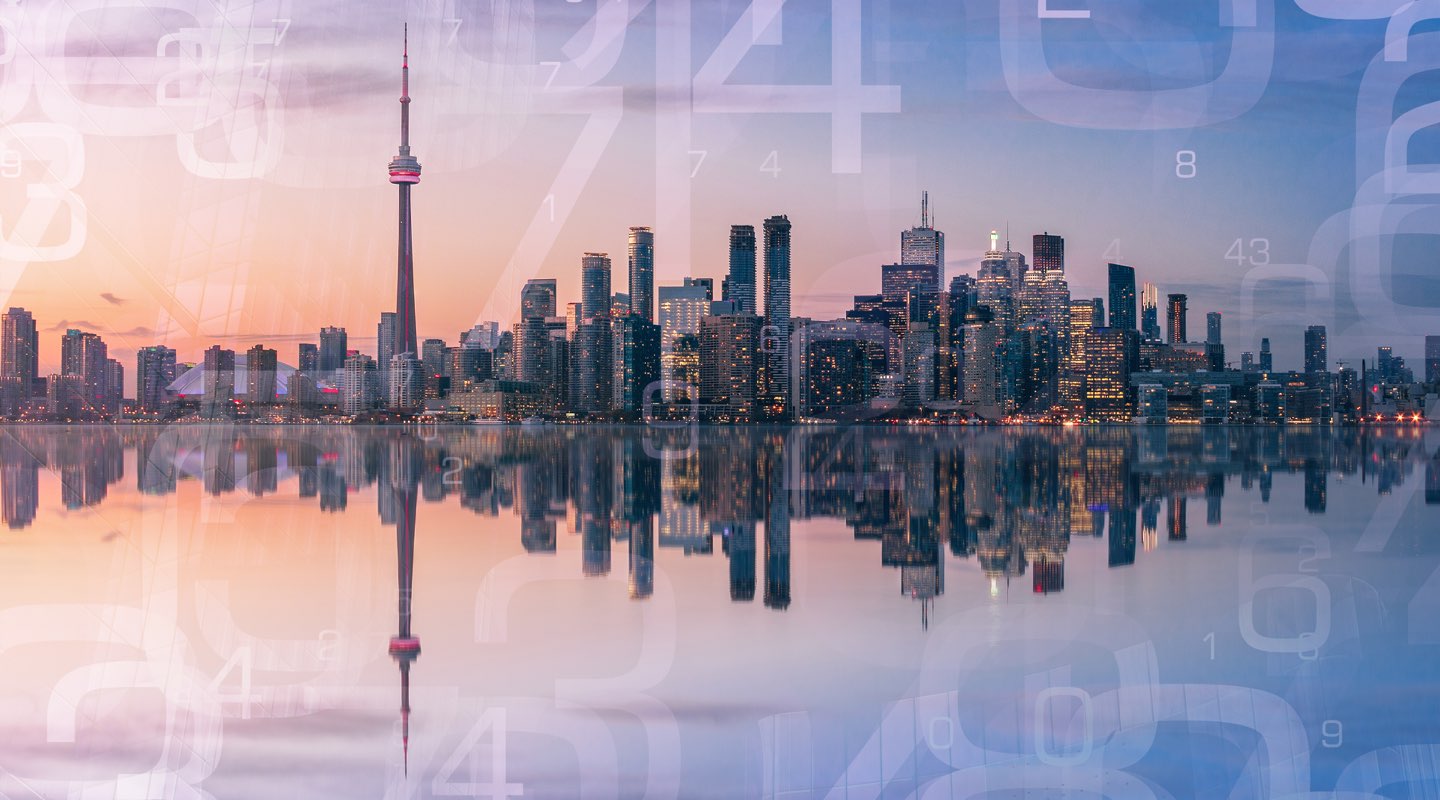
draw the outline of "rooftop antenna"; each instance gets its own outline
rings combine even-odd
[[[922,215],[921,228],[929,228],[928,195],[928,190],[922,190]]]

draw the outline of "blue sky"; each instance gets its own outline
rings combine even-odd
[[[189,352],[211,341],[297,341],[324,324],[345,324],[360,347],[393,297],[395,197],[383,169],[397,142],[399,27],[411,22],[414,148],[426,171],[415,196],[419,333],[449,339],[481,318],[511,322],[525,277],[557,277],[563,300],[577,297],[580,253],[595,249],[621,256],[629,225],[655,226],[658,280],[723,275],[727,227],[786,212],[794,224],[794,311],[819,318],[842,314],[850,295],[876,290],[879,265],[898,258],[898,231],[918,221],[918,193],[926,188],[948,241],[949,275],[972,270],[992,228],[1008,229],[1018,250],[1041,230],[1064,235],[1075,296],[1102,295],[1106,260],[1126,262],[1165,292],[1188,291],[1195,337],[1207,311],[1224,312],[1231,359],[1270,334],[1281,366],[1298,366],[1302,320],[1330,325],[1333,354],[1356,361],[1384,342],[1417,363],[1424,333],[1440,333],[1440,286],[1433,256],[1440,223],[1413,214],[1403,236],[1358,266],[1349,247],[1332,258],[1320,230],[1364,228],[1337,218],[1355,204],[1358,165],[1376,171],[1390,119],[1369,120],[1356,137],[1361,78],[1395,85],[1394,116],[1437,100],[1431,77],[1397,78],[1407,63],[1371,68],[1384,43],[1385,20],[1327,20],[1305,13],[1323,2],[1253,2],[1255,25],[1222,26],[1222,3],[1049,0],[1051,11],[1089,11],[1089,19],[1037,19],[1036,0],[893,3],[852,0],[485,2],[338,3],[267,0],[218,26],[213,5],[171,0],[169,10],[104,5],[95,11],[8,9],[21,54],[1,68],[31,85],[28,104],[0,103],[6,122],[69,127],[83,144],[83,174],[73,189],[89,218],[82,247],[61,259],[5,262],[12,304],[34,308],[43,328],[82,321],[106,335],[119,354],[162,340]],[[179,105],[156,107],[156,76],[189,62],[200,76],[174,85]],[[26,201],[22,182],[0,183],[0,229],[10,234]],[[165,35],[200,40],[200,60],[152,56]],[[1409,163],[1440,162],[1440,137],[1421,132],[1410,142]],[[1415,27],[1409,65],[1425,62],[1436,24]],[[250,165],[219,177],[207,165],[249,153]],[[236,47],[247,55],[251,78],[237,79]],[[1296,273],[1314,278],[1307,311]],[[59,221],[40,237],[45,244],[65,237]],[[1425,198],[1386,196],[1398,210]],[[1247,284],[1255,314],[1241,313]],[[42,363],[59,355],[42,342]]]

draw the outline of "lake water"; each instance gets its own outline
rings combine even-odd
[[[943,798],[1437,797],[1440,780],[1440,431],[1201,428],[1017,429],[514,427],[38,427],[1,427],[0,668],[0,797],[732,797]]]

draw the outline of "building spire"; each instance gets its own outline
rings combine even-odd
[[[409,154],[409,111],[408,107],[411,100],[409,94],[408,67],[408,23],[404,25],[403,42],[402,69],[402,94],[399,101],[402,105],[401,112],[401,154]]]
[[[930,228],[928,206],[928,190],[922,190],[922,213],[921,228]]]

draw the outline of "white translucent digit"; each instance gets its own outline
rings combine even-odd
[[[1324,581],[1313,576],[1289,573],[1267,574],[1256,578],[1255,556],[1260,542],[1297,540],[1318,558],[1328,558],[1330,554],[1329,539],[1321,530],[1306,525],[1282,525],[1259,529],[1247,537],[1247,546],[1242,549],[1239,560],[1239,588],[1240,594],[1239,625],[1243,640],[1250,647],[1260,652],[1306,654],[1323,646],[1329,638],[1332,612],[1330,589]],[[1279,637],[1261,633],[1255,623],[1255,599],[1262,592],[1277,589],[1296,589],[1311,593],[1315,606],[1314,628],[1291,637]]]
[[[1000,34],[1002,65],[1007,86],[1018,103],[1033,114],[1054,123],[1076,127],[1127,130],[1155,130],[1199,127],[1233,119],[1253,108],[1263,94],[1271,76],[1274,51],[1274,0],[1229,0],[1222,2],[1221,25],[1233,28],[1228,62],[1224,71],[1210,82],[1179,89],[1143,90],[1095,88],[1066,82],[1050,69],[1045,50],[1042,21],[1031,0],[1002,0],[1000,8]],[[1065,25],[1086,23],[1066,20]]]
[[[765,0],[752,2],[694,76],[694,111],[710,113],[828,113],[831,118],[832,148],[832,173],[844,174],[862,171],[861,122],[862,114],[899,113],[901,106],[900,86],[865,84],[861,76],[861,5],[859,0],[832,0],[830,17],[832,70],[829,85],[769,85],[728,83],[744,58],[756,45],[778,43],[775,39],[756,35],[756,31],[779,30],[778,17],[782,3]]]
[[[61,261],[77,256],[86,241],[88,213],[85,203],[75,191],[85,171],[85,143],[76,129],[53,123],[17,123],[0,128],[0,152],[19,153],[21,159],[39,163],[42,177],[26,183],[27,205],[12,225],[0,221],[0,261],[29,262]],[[62,211],[66,212],[68,232],[64,241],[57,244],[42,243],[43,236]]]

